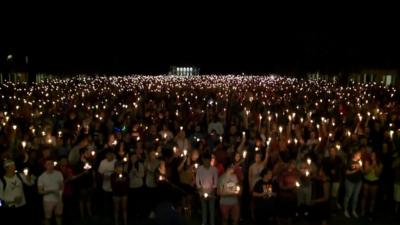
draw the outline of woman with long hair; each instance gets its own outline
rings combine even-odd
[[[371,214],[374,212],[375,202],[378,189],[380,175],[382,171],[382,164],[378,158],[375,152],[371,152],[370,159],[366,160],[365,161],[364,171],[364,175],[363,194],[361,202],[361,214],[363,217],[366,213]],[[367,207],[369,207],[367,213],[366,211]]]

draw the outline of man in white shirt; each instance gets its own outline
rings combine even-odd
[[[206,153],[203,157],[203,165],[198,168],[196,175],[196,185],[198,189],[201,198],[202,214],[202,225],[207,225],[208,215],[208,210],[210,214],[209,220],[210,218],[209,225],[215,225],[215,192],[217,187],[218,181],[218,173],[217,168],[211,165],[211,155]],[[208,204],[208,209],[207,207]]]
[[[15,162],[7,160],[4,164],[5,173],[4,177],[0,181],[0,198],[2,206],[0,207],[4,207],[6,210],[3,217],[4,221],[13,221],[17,224],[21,223],[25,223],[25,217],[21,217],[21,215],[25,214],[25,207],[26,203],[23,185],[27,185],[32,186],[34,182],[32,177],[26,171],[26,175],[22,174],[17,174],[16,171]]]
[[[111,213],[112,200],[111,176],[114,171],[116,161],[115,156],[110,150],[106,155],[106,158],[101,161],[99,166],[98,171],[102,178],[103,202],[104,204],[104,213]]]
[[[62,221],[63,205],[62,196],[62,192],[64,188],[63,181],[63,177],[62,173],[54,169],[54,161],[48,159],[45,164],[46,170],[43,174],[39,176],[38,181],[38,189],[39,193],[43,195],[43,203],[45,218],[45,225],[51,225],[51,219],[54,213],[56,217],[56,221],[57,225],[61,225]]]

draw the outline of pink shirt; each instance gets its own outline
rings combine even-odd
[[[205,193],[211,192],[214,190],[213,189],[217,188],[218,180],[218,172],[216,167],[210,166],[208,169],[203,166],[200,166],[197,171],[196,176],[196,185],[198,189],[202,189]]]

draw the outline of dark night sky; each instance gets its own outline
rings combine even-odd
[[[252,27],[218,24],[208,28],[197,23],[182,26],[175,24],[140,25],[127,23],[118,26],[102,21],[93,20],[71,25],[67,23],[61,24],[54,27],[34,28],[19,33],[18,38],[11,38],[0,43],[2,62],[6,54],[12,52],[18,55],[29,55],[32,68],[37,71],[72,72],[79,72],[166,73],[170,65],[193,65],[201,67],[201,73],[256,72],[284,72],[295,71],[299,72],[320,70],[334,72],[356,70],[362,68],[399,68],[400,62],[399,35],[385,31],[376,31],[372,30],[361,32],[351,31],[299,31],[277,30],[261,24]]]

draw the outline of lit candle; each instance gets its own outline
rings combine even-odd
[[[300,187],[300,184],[297,180],[295,184],[297,186],[295,187]]]
[[[29,170],[30,169],[26,168],[23,170],[24,175],[27,176],[28,176]]]
[[[117,176],[121,179],[124,177],[122,176],[124,175],[120,174]]]
[[[238,184],[236,187],[236,193],[239,193],[241,188],[240,187]]]
[[[188,153],[186,149],[183,150],[183,155],[186,156],[187,154]]]
[[[180,130],[183,131],[183,126],[180,126]]]
[[[393,139],[394,130],[390,130],[389,133],[391,139]]]
[[[58,136],[61,137],[62,137],[62,131],[58,131]]]
[[[114,140],[112,144],[112,145],[116,146],[114,145],[117,145],[117,140]]]
[[[307,164],[310,166],[312,161],[311,160],[309,157],[307,160]]]
[[[163,181],[164,179],[162,175],[159,176],[159,181]]]
[[[298,141],[297,138],[294,138],[294,142],[297,146]]]
[[[245,149],[242,154],[243,158],[245,159],[247,155],[247,151]]]
[[[351,137],[349,136],[351,136],[351,132],[349,131],[347,131],[347,136]]]
[[[124,162],[127,162],[128,160],[129,159],[125,156],[123,159]]]
[[[362,160],[359,160],[359,164],[361,168],[363,164]]]
[[[283,128],[284,127],[280,126],[279,126],[278,130],[279,128],[279,133],[281,134],[283,130]]]
[[[159,153],[157,152],[155,152],[155,156],[158,157],[159,155]]]
[[[56,162],[55,160],[53,163],[54,166],[57,166],[58,164],[57,160]]]
[[[219,139],[221,143],[223,142],[223,138],[224,137],[220,136]]]
[[[322,137],[320,137],[318,139],[320,143],[322,141]]]
[[[26,145],[26,141],[22,141],[21,146],[22,144],[23,149],[25,149]]]
[[[203,194],[204,198],[208,198],[209,194],[208,196],[208,193],[205,193]]]
[[[13,125],[12,128],[14,131],[17,129],[17,125]]]
[[[93,149],[91,152],[92,157],[93,156],[94,157],[96,153]]]
[[[309,174],[309,170],[306,170],[305,173],[305,174],[308,178]]]
[[[243,138],[244,137],[246,136],[246,132],[244,130],[242,133]]]
[[[196,170],[198,167],[198,163],[195,163],[194,166]]]
[[[83,170],[88,170],[92,168],[90,164],[86,162],[87,163],[85,163],[83,168],[85,169]]]
[[[255,150],[256,152],[260,150],[259,149],[258,147],[255,147]]]
[[[337,150],[340,150],[341,149],[341,145],[339,144],[336,145]]]

